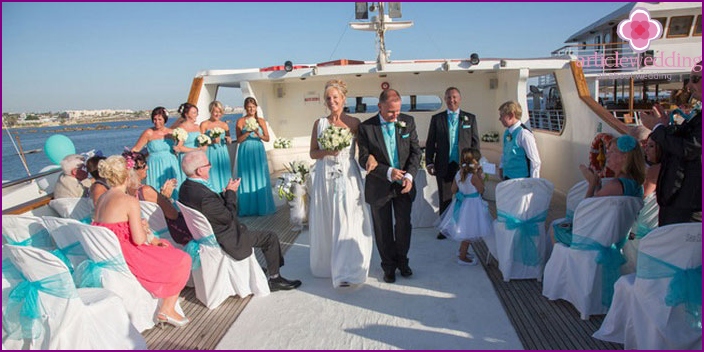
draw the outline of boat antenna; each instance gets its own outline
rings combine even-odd
[[[20,158],[25,169],[29,177],[30,176],[31,176],[30,170],[29,169],[23,152],[19,150],[18,146],[16,145],[12,135],[10,131],[10,128],[6,126],[4,120],[4,116],[2,119],[2,125],[4,129],[5,129],[14,148]],[[19,135],[17,135],[18,137],[19,139]]]
[[[372,31],[376,32],[376,40],[378,44],[377,49],[377,70],[382,72],[389,61],[390,51],[387,51],[385,44],[385,32],[388,30],[395,30],[408,28],[414,25],[412,21],[401,21],[393,22],[392,18],[401,18],[401,9],[400,2],[391,2],[385,3],[383,2],[373,3],[367,8],[368,3],[364,2],[355,2],[356,14],[356,19],[367,19],[369,11],[373,12],[377,11],[379,16],[372,16],[369,22],[350,22],[350,27],[355,30]],[[385,14],[385,4],[389,5],[389,15]]]

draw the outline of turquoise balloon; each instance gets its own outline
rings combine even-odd
[[[44,151],[47,157],[55,164],[60,164],[61,160],[68,155],[72,154],[76,154],[76,150],[74,144],[66,135],[56,134],[49,137],[46,141],[44,147]]]

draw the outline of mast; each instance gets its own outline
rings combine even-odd
[[[378,16],[372,16],[369,22],[350,22],[350,27],[355,30],[372,31],[376,32],[377,50],[377,70],[382,72],[389,61],[390,51],[387,51],[385,44],[385,32],[388,30],[395,30],[408,28],[414,25],[412,21],[401,21],[393,22],[392,17],[400,17],[400,3],[396,2],[386,3],[382,2],[372,3],[368,6],[368,10],[372,12],[378,11]],[[357,19],[367,19],[367,12],[365,11],[361,14],[357,12]],[[369,3],[356,3],[357,10],[362,6],[366,7]],[[390,15],[385,14],[385,4],[389,5]]]

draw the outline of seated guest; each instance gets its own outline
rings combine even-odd
[[[251,231],[243,224],[239,222],[237,212],[237,191],[240,183],[239,179],[229,181],[224,191],[219,194],[213,191],[209,181],[209,170],[211,166],[204,151],[197,150],[186,153],[182,161],[182,168],[187,178],[182,184],[179,191],[179,201],[185,205],[199,211],[205,216],[212,227],[216,238],[223,251],[236,260],[242,260],[250,256],[252,252],[252,247],[260,247],[264,254],[268,269],[270,290],[274,291],[295,289],[301,285],[301,280],[288,280],[279,275],[279,268],[284,265],[284,259],[281,253],[279,238],[272,231]]]
[[[104,160],[107,158],[101,155],[97,155],[90,158],[86,161],[86,170],[94,180],[93,184],[89,187],[89,194],[93,202],[94,207],[95,206],[100,196],[104,193],[110,188],[107,182],[104,178],[100,177],[98,170],[98,164],[100,160]]]
[[[88,197],[89,189],[91,185],[91,182],[88,178],[88,173],[85,168],[84,157],[78,154],[72,154],[65,157],[60,163],[63,173],[58,179],[54,189],[54,199],[65,198],[75,198]]]
[[[155,297],[162,299],[156,318],[158,323],[169,324],[178,327],[186,325],[189,319],[180,315],[175,309],[180,293],[189,278],[191,267],[191,257],[186,253],[171,246],[168,241],[157,239],[148,240],[146,221],[142,220],[139,202],[133,197],[126,194],[128,179],[128,172],[126,160],[121,156],[115,155],[99,162],[98,166],[100,175],[106,179],[111,188],[100,198],[96,207],[93,225],[107,228],[115,234],[118,240],[127,266],[142,286]]]
[[[158,204],[164,215],[169,232],[174,241],[185,246],[192,238],[192,236],[186,224],[185,219],[170,200],[172,194],[176,186],[176,179],[171,179],[165,182],[158,193],[152,186],[141,183],[147,178],[148,166],[145,156],[139,152],[125,152],[121,155],[127,160],[127,166],[130,171],[130,179],[127,189],[128,194],[134,196],[141,201],[146,201]]]

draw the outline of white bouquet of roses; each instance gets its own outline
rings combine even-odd
[[[248,118],[245,120],[245,124],[243,130],[246,131],[256,131],[259,127],[259,125],[256,118]]]
[[[211,139],[215,139],[221,136],[222,135],[224,135],[225,131],[224,129],[219,127],[216,127],[209,130],[209,135]]]
[[[188,134],[184,129],[179,127],[174,129],[171,134],[173,138],[177,143],[186,140],[188,136]]]
[[[352,138],[352,134],[349,129],[332,125],[331,125],[325,129],[322,134],[318,137],[318,141],[323,149],[329,151],[339,151],[351,145]]]
[[[287,201],[290,201],[294,199],[293,184],[303,184],[304,181],[299,174],[295,173],[283,173],[278,179],[277,184],[278,194],[280,199],[286,198]]]
[[[199,146],[206,146],[212,144],[212,140],[211,139],[208,135],[204,134],[200,134],[196,139]]]
[[[490,131],[481,136],[482,141],[489,142],[498,142],[499,140],[499,133],[494,131]]]
[[[280,137],[279,137],[275,139],[274,144],[274,148],[280,149],[284,149],[291,148],[292,146],[292,141],[288,139]]]

